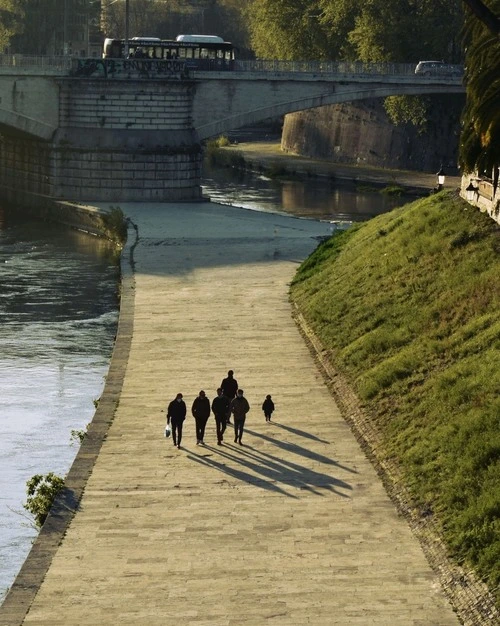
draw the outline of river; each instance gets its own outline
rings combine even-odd
[[[112,350],[117,324],[117,286],[119,273],[115,248],[103,240],[59,226],[14,216],[0,208],[0,343],[0,395],[2,399],[0,421],[0,601],[8,590],[28,553],[37,531],[24,509],[26,482],[31,476],[52,471],[62,476],[66,474],[76,454],[78,443],[72,440],[72,431],[84,430],[94,414],[94,402],[101,394]],[[263,176],[204,166],[203,192],[215,202],[265,211],[271,211],[324,220],[343,226],[355,221],[363,221],[410,201],[409,197],[389,197],[376,191],[364,191],[348,186],[338,186],[312,179],[305,181],[276,181]]]
[[[84,430],[94,414],[94,402],[101,394],[110,358],[117,326],[117,284],[119,275],[115,248],[103,240],[56,225],[27,219],[18,219],[0,209],[0,395],[1,399],[0,428],[0,600],[4,595],[26,557],[37,531],[24,508],[26,481],[33,475],[52,471],[62,476],[66,474],[76,454],[78,444],[71,439],[71,430]]]

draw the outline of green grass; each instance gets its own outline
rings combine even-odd
[[[383,455],[398,462],[417,507],[433,514],[454,558],[475,568],[500,600],[500,366],[500,230],[493,220],[473,209],[452,193],[440,193],[397,209],[334,236],[322,244],[298,269],[290,294],[327,349],[332,351],[335,366],[348,377],[384,438]]]

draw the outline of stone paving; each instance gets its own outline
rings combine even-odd
[[[290,626],[315,625],[447,626],[459,623],[404,519],[398,514],[339,411],[291,317],[287,288],[298,265],[330,231],[330,224],[202,203],[194,205],[126,205],[122,207],[138,228],[138,242],[134,249],[135,293],[133,332],[118,408],[86,485],[81,505],[54,556],[50,567],[23,623],[27,625],[68,626],[125,625],[228,626],[273,624]],[[242,446],[233,443],[232,431],[226,431],[224,446],[216,446],[214,417],[209,420],[204,446],[197,446],[190,405],[201,388],[212,398],[227,370],[232,368],[251,406]],[[163,437],[166,405],[181,390],[189,408],[180,451]],[[266,423],[260,407],[267,392],[272,395],[277,407],[271,423]]]

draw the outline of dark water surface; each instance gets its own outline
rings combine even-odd
[[[214,167],[204,163],[203,193],[215,202],[264,211],[274,211],[296,216],[329,221],[340,224],[363,221],[387,212],[394,208],[415,200],[413,195],[391,196],[383,193],[378,189],[337,182],[333,183],[323,179],[285,180],[272,179],[266,176],[244,171],[227,168]]]
[[[13,217],[0,209],[0,601],[15,577],[28,553],[37,531],[23,515],[26,482],[33,474],[52,472],[65,476],[76,454],[78,443],[71,443],[71,430],[84,430],[94,413],[94,401],[101,394],[111,355],[117,322],[117,288],[119,275],[115,248],[102,240],[57,225]],[[367,191],[344,185],[334,187],[326,181],[278,181],[249,173],[211,167],[204,165],[203,193],[215,202],[264,211],[273,211],[324,220],[343,225],[368,219],[414,199],[409,197],[388,197],[375,190]]]
[[[85,429],[95,410],[93,400],[100,398],[116,332],[118,303],[117,296],[118,269],[115,249],[106,242],[77,231],[38,221],[15,219],[0,208],[0,600],[4,595],[25,559],[37,532],[23,508],[26,481],[35,474],[53,471],[65,477],[79,446],[71,441],[71,431]]]

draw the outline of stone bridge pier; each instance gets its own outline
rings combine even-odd
[[[37,137],[11,128],[3,129],[0,150],[0,182],[4,196],[17,203],[21,199],[29,204],[32,195],[80,201],[191,201],[200,199],[201,146],[192,125],[193,82],[184,80],[171,81],[58,79],[58,103],[53,103],[58,114],[57,127],[47,138]]]

